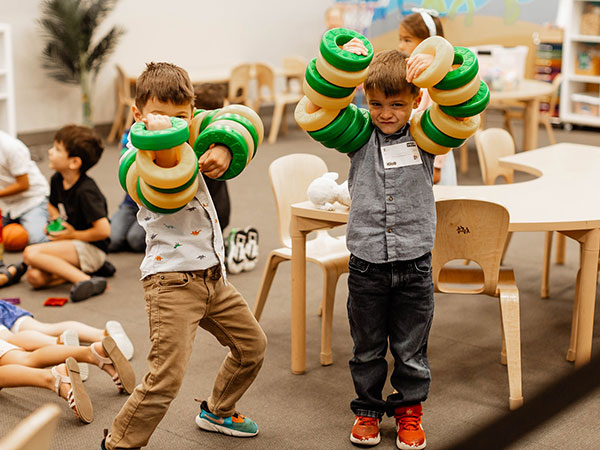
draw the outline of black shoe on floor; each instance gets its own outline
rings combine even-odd
[[[72,286],[69,294],[69,298],[72,302],[76,302],[81,301],[93,296],[98,295],[104,292],[106,288],[107,284],[106,279],[101,277],[93,277],[88,280],[81,281]]]
[[[95,276],[100,277],[104,277],[106,278],[111,277],[115,274],[116,270],[116,269],[112,263],[111,263],[107,260],[105,260],[105,261],[101,267],[96,271],[90,274],[90,276],[95,277]]]

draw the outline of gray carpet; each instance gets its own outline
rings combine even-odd
[[[290,264],[283,263],[276,275],[261,322],[269,340],[267,357],[259,377],[239,403],[239,411],[257,421],[261,431],[258,437],[244,440],[200,431],[193,422],[200,406],[193,399],[207,397],[219,365],[227,352],[211,335],[200,331],[181,391],[146,447],[150,450],[179,449],[354,449],[348,438],[354,418],[348,406],[354,394],[348,366],[352,346],[345,310],[347,276],[342,276],[337,289],[333,328],[333,366],[319,366],[320,319],[317,312],[322,290],[321,269],[309,263],[307,270],[307,371],[303,376],[290,373]],[[505,367],[498,362],[501,342],[497,300],[482,296],[438,295],[429,349],[433,378],[429,400],[424,404],[424,421],[429,449],[440,448],[508,412],[508,387]],[[568,240],[566,265],[551,267],[551,299],[539,299],[544,233],[518,233],[514,235],[504,262],[515,269],[521,301],[523,388],[525,401],[556,379],[575,370],[565,359],[569,341],[576,271],[578,267],[578,246]],[[53,308],[41,305],[47,297],[68,295],[68,286],[34,292],[25,282],[0,290],[2,297],[20,297],[22,305],[44,321],[78,319],[99,327],[112,318],[121,321],[135,344],[134,368],[140,380],[146,369],[145,355],[149,347],[147,323],[138,268],[141,255],[121,252],[108,257],[118,270],[105,294],[80,303]],[[318,153],[332,170],[339,172],[341,181],[347,177],[348,161],[345,156],[318,146],[299,130],[289,115],[289,132],[274,145],[264,144],[243,176],[229,182],[232,204],[232,226],[254,225],[260,231],[260,260],[256,270],[229,277],[252,306],[268,250],[281,246],[277,239],[275,209],[267,174],[268,165],[277,157],[294,152]],[[55,402],[63,409],[53,448],[64,450],[97,449],[103,432],[124,402],[107,375],[92,366],[86,386],[93,401],[96,419],[89,425],[80,424],[64,402],[47,390],[28,388],[5,389],[0,392],[1,413],[0,436],[4,434],[44,402]],[[600,400],[597,390],[538,430],[534,430],[512,448],[530,450],[575,448],[582,450],[600,449]],[[115,175],[119,151],[112,145],[91,173],[108,197],[110,214],[115,211],[123,195]],[[556,129],[557,141],[598,144],[597,130],[574,130],[570,132]],[[471,144],[468,174],[459,174],[459,184],[481,184],[476,154]],[[395,449],[393,419],[383,420],[381,449]],[[46,151],[49,145],[31,148],[43,170],[48,174]],[[490,112],[488,126],[498,126],[500,117]],[[20,261],[20,254],[6,254],[6,262]],[[548,143],[545,131],[540,129],[540,146]],[[598,328],[594,333],[594,349],[599,347]]]

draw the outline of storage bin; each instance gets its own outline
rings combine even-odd
[[[499,91],[517,89],[524,78],[527,57],[529,48],[526,46],[504,47],[500,45],[488,45],[484,46],[469,47],[477,55],[479,63],[479,74],[482,80],[486,82],[492,90]]]
[[[600,6],[594,5],[587,5],[585,12],[581,15],[580,34],[585,35],[600,35]]]
[[[600,96],[596,95],[588,94],[575,93],[571,95],[573,107],[573,112],[577,114],[596,117],[600,116]]]
[[[576,74],[583,75],[589,75],[593,76],[600,75],[600,49],[594,45],[585,45],[585,46],[577,50],[575,54],[575,61],[574,70]]]

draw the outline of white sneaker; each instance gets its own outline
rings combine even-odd
[[[230,274],[238,274],[242,272],[245,259],[245,248],[247,239],[246,234],[243,230],[232,229],[228,236],[228,249],[226,257],[227,269]]]
[[[80,346],[80,344],[77,331],[70,329],[66,329],[61,335],[61,341],[63,345],[70,346]],[[78,363],[80,372],[80,376],[82,381],[86,381],[88,377],[89,373],[89,367],[87,363]]]
[[[117,345],[127,360],[131,360],[133,356],[134,352],[134,348],[132,343],[130,339],[126,333],[122,325],[117,321],[108,321],[105,326],[106,333],[113,338]]]
[[[259,248],[258,244],[259,238],[257,229],[249,226],[244,230],[246,234],[245,255],[243,266],[243,271],[248,271],[253,270],[256,266],[259,254]]]

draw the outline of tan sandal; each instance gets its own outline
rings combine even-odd
[[[62,384],[70,384],[71,387],[68,392],[66,400],[69,406],[80,420],[85,423],[91,423],[93,420],[93,406],[81,379],[79,372],[79,366],[76,360],[69,356],[65,361],[67,376],[62,375],[57,371],[56,366],[51,369],[51,373],[55,378],[55,390],[58,396],[62,397],[60,393],[60,388]]]
[[[136,385],[136,377],[132,367],[121,351],[112,337],[108,336],[102,340],[102,346],[108,357],[101,356],[96,350],[93,343],[91,346],[91,351],[98,363],[98,367],[101,369],[107,364],[112,364],[114,367],[116,372],[112,378],[121,393],[124,391],[131,395]]]

